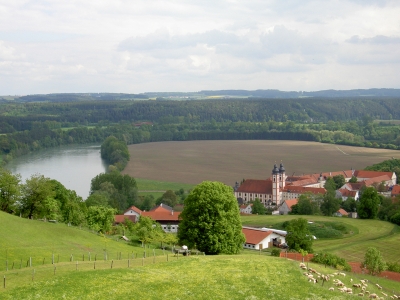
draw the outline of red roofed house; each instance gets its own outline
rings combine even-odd
[[[335,214],[334,212],[334,216],[342,217],[343,216],[347,217],[349,215],[344,209],[340,208]]]
[[[245,234],[246,241],[243,247],[249,249],[260,250],[274,246],[272,245],[274,240],[280,244],[285,243],[285,236],[277,233],[271,230],[265,230],[256,228],[246,227],[242,227],[242,232]]]
[[[289,200],[285,200],[279,208],[279,214],[281,215],[285,215],[292,211],[292,206],[297,204],[298,203],[298,199],[287,199]]]
[[[252,214],[252,204],[245,204],[241,205],[239,209],[240,209],[240,213],[247,214]]]
[[[337,198],[341,198],[343,201],[347,200],[347,198],[351,197],[358,201],[359,197],[359,190],[349,190],[345,188],[342,188],[336,191],[336,196]]]
[[[136,207],[132,206],[125,211],[123,215],[115,215],[115,223],[120,223],[124,222],[125,218],[129,219],[133,222],[138,222],[141,216],[146,216],[161,224],[162,229],[167,232],[177,232],[179,223],[179,218],[180,212],[174,212],[172,208],[164,204],[160,204],[160,205],[147,212],[146,211],[142,211]]]
[[[141,216],[146,216],[161,224],[162,229],[167,232],[176,232],[178,231],[179,223],[179,216],[181,212],[174,212],[172,208],[164,204],[160,204],[160,205],[147,212],[145,211],[142,212]]]
[[[400,195],[400,185],[394,185],[391,191],[391,195],[392,197],[396,197],[396,196]]]

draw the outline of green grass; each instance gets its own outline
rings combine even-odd
[[[66,274],[53,274],[50,269],[47,275],[43,275],[42,279],[32,283],[32,274],[27,274],[25,278],[20,278],[21,287],[7,288],[7,293],[2,294],[3,299],[134,299],[298,299],[349,299],[353,297],[337,292],[328,292],[329,285],[311,284],[303,274],[297,262],[266,256],[245,256],[198,256],[184,257],[166,262],[120,269],[81,271],[72,270]]]
[[[143,256],[144,249],[140,247],[130,245],[125,242],[117,240],[117,237],[110,238],[102,237],[95,233],[74,227],[69,227],[64,224],[55,224],[51,223],[25,219],[0,212],[0,271],[5,270],[7,261],[9,269],[19,269],[22,263],[22,268],[26,267],[29,260],[32,258],[32,266],[35,267],[45,264],[51,264],[53,259],[53,253],[55,262],[69,262],[71,259],[71,254],[74,261],[79,261],[88,260],[90,251],[91,260],[104,258],[105,248],[109,260],[118,258],[120,252],[123,259],[133,254]],[[156,250],[157,255],[161,254],[162,250]],[[147,251],[152,253],[152,250],[147,249]]]
[[[175,191],[180,189],[182,188],[186,190],[192,189],[195,185],[172,182],[168,182],[152,180],[145,179],[139,178],[135,178],[136,181],[138,186],[138,190],[141,191],[160,191],[162,192],[167,190],[171,190]]]
[[[380,250],[385,260],[392,262],[399,262],[398,249],[400,249],[400,227],[392,223],[376,220],[365,220],[346,218],[341,218],[317,216],[297,216],[293,215],[281,216],[270,216],[241,216],[242,224],[247,226],[264,227],[274,227],[275,224],[280,224],[285,221],[300,217],[306,218],[311,221],[326,223],[327,222],[342,223],[351,231],[339,239],[318,239],[314,241],[313,248],[315,252],[326,251],[344,258],[348,261],[362,262],[365,252],[368,247],[375,247]]]

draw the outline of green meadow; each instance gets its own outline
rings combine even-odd
[[[175,256],[169,251],[163,251],[156,245],[146,248],[131,245],[114,237],[104,237],[90,231],[65,225],[24,219],[0,212],[0,277],[4,280],[0,288],[0,299],[159,299],[163,298],[174,299],[349,299],[355,297],[335,291],[329,291],[328,288],[333,286],[333,282],[314,284],[308,282],[297,262],[270,256],[269,252],[262,252],[245,250],[239,255],[204,256],[195,254],[189,257]],[[398,250],[400,246],[400,231],[398,226],[383,221],[305,216],[316,225],[333,223],[344,224],[347,233],[340,238],[315,239],[314,247],[315,251],[328,251],[343,257],[350,261],[361,261],[367,247],[374,246],[380,249],[386,261],[398,261]],[[262,227],[281,226],[283,222],[299,216],[241,216],[243,225]],[[342,281],[351,286],[350,277],[356,280],[368,278],[371,283],[377,283],[384,287],[384,293],[400,294],[400,283],[382,278],[364,275],[348,274]],[[325,274],[332,274],[335,270],[312,264],[314,268]],[[379,291],[371,284],[369,289],[371,293]]]

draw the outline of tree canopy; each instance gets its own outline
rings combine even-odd
[[[377,218],[380,202],[380,198],[378,195],[377,191],[372,187],[368,187],[363,190],[359,200],[358,211],[358,216],[362,219],[373,219]]]
[[[184,204],[184,208],[180,216],[182,220],[179,226],[178,236],[179,242],[198,249],[207,254],[220,254],[218,253],[233,254],[238,253],[243,247],[245,239],[242,229],[237,201],[234,196],[232,188],[219,182],[215,182],[205,181],[194,188],[185,200]]]
[[[290,248],[300,252],[300,250],[306,251],[309,253],[313,252],[312,246],[313,242],[313,238],[308,228],[308,224],[306,219],[303,218],[294,219],[289,221],[285,229],[286,229],[287,233],[286,238],[286,242]]]
[[[369,247],[366,252],[364,258],[363,264],[366,269],[368,270],[371,275],[377,275],[381,273],[383,271],[387,269],[387,266],[379,250],[374,247]]]
[[[266,209],[265,207],[257,197],[252,204],[252,214],[256,214],[263,215],[266,213]]]

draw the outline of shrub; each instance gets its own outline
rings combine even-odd
[[[351,271],[351,267],[346,261],[346,260],[330,253],[321,252],[316,254],[315,254],[311,261],[316,263],[323,264],[333,267],[340,270]]]
[[[274,256],[279,257],[281,252],[280,249],[276,248],[274,248],[273,250],[272,248],[271,255],[272,256]]]
[[[390,263],[392,262],[388,262],[387,265],[388,269],[387,267],[387,270],[394,272],[400,273],[400,264],[396,262]]]

